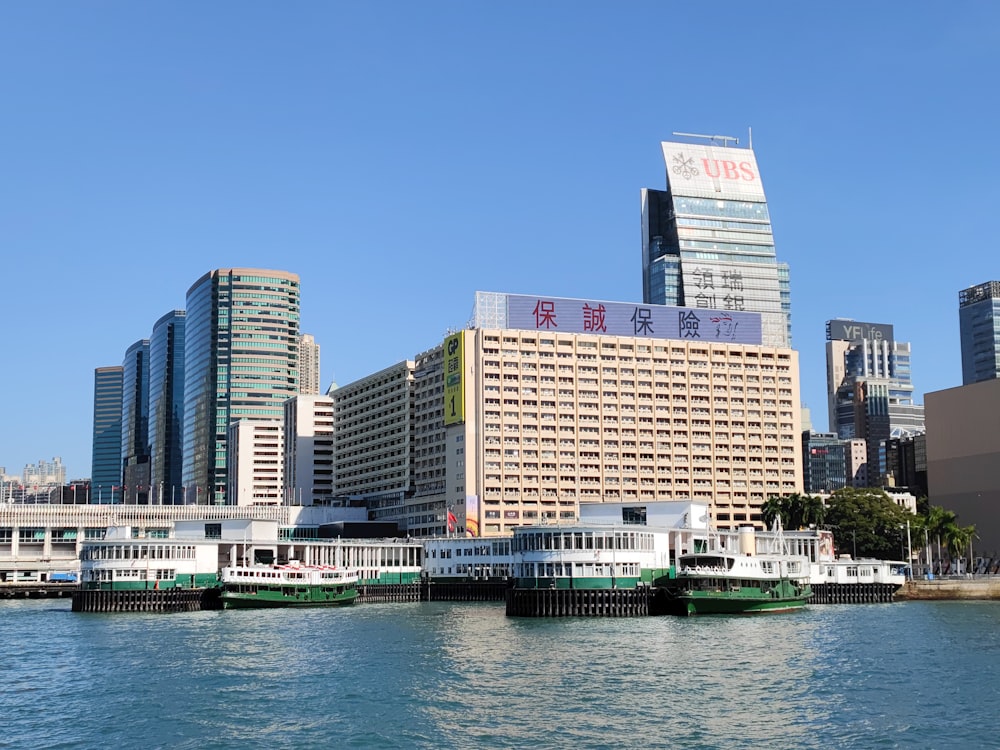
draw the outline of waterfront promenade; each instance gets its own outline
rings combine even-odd
[[[978,575],[969,577],[961,576],[907,581],[897,592],[895,598],[899,601],[934,600],[1000,600],[1000,575]]]

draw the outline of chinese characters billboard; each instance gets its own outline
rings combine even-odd
[[[459,424],[465,422],[464,409],[464,386],[463,382],[464,364],[464,336],[460,333],[447,336],[444,344],[445,352],[445,384],[444,388],[445,408],[444,421],[445,425]]]
[[[741,311],[678,307],[520,295],[507,295],[507,327],[512,329],[533,330],[572,333],[588,333],[661,339],[679,339],[760,345],[762,340],[761,318],[759,313]]]

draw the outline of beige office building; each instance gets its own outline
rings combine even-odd
[[[760,521],[760,508],[769,496],[801,492],[801,449],[797,440],[800,424],[797,353],[790,349],[733,344],[639,339],[630,337],[511,330],[482,329],[461,331],[467,374],[465,423],[448,427],[446,440],[455,470],[451,502],[460,526],[478,528],[484,536],[508,533],[516,525],[576,520],[581,502],[617,502],[694,501],[708,504],[716,527],[731,528]]]
[[[802,492],[798,353],[787,348],[760,345],[760,316],[653,306],[547,298],[550,330],[527,330],[524,297],[479,292],[471,326],[448,336],[443,344],[415,358],[331,392],[335,402],[337,491],[367,497],[379,520],[398,520],[413,536],[449,533],[496,536],[522,525],[576,521],[581,503],[691,501],[707,504],[717,528],[760,525],[760,506],[771,496]],[[554,313],[572,306],[605,311],[582,326]],[[687,339],[665,324],[680,317]],[[743,324],[752,343],[740,342],[734,333]],[[617,335],[625,323],[646,335]],[[601,332],[572,331],[587,326]]]

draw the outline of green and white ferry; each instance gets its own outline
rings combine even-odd
[[[223,607],[227,609],[244,608],[339,606],[353,604],[357,596],[358,570],[334,566],[320,565],[304,565],[295,559],[284,565],[239,565],[222,568],[220,577]]]
[[[754,528],[740,528],[736,548],[732,548],[732,536],[729,548],[723,547],[723,540],[718,540],[713,550],[680,555],[674,578],[662,582],[674,605],[675,613],[680,615],[772,613],[794,611],[804,607],[812,595],[810,584],[811,566],[808,557],[790,555],[785,551],[780,528],[774,536],[775,551],[758,552]]]

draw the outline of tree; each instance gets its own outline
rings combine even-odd
[[[785,498],[778,496],[772,496],[761,506],[762,521],[768,529],[772,528],[776,519],[781,517],[782,527],[786,527],[787,513]]]
[[[836,545],[842,553],[849,550],[858,557],[869,557],[879,559],[898,559],[903,530],[908,521],[913,522],[915,516],[897,505],[885,492],[876,488],[843,488],[833,493],[827,503],[824,521],[825,527],[833,530]]]

